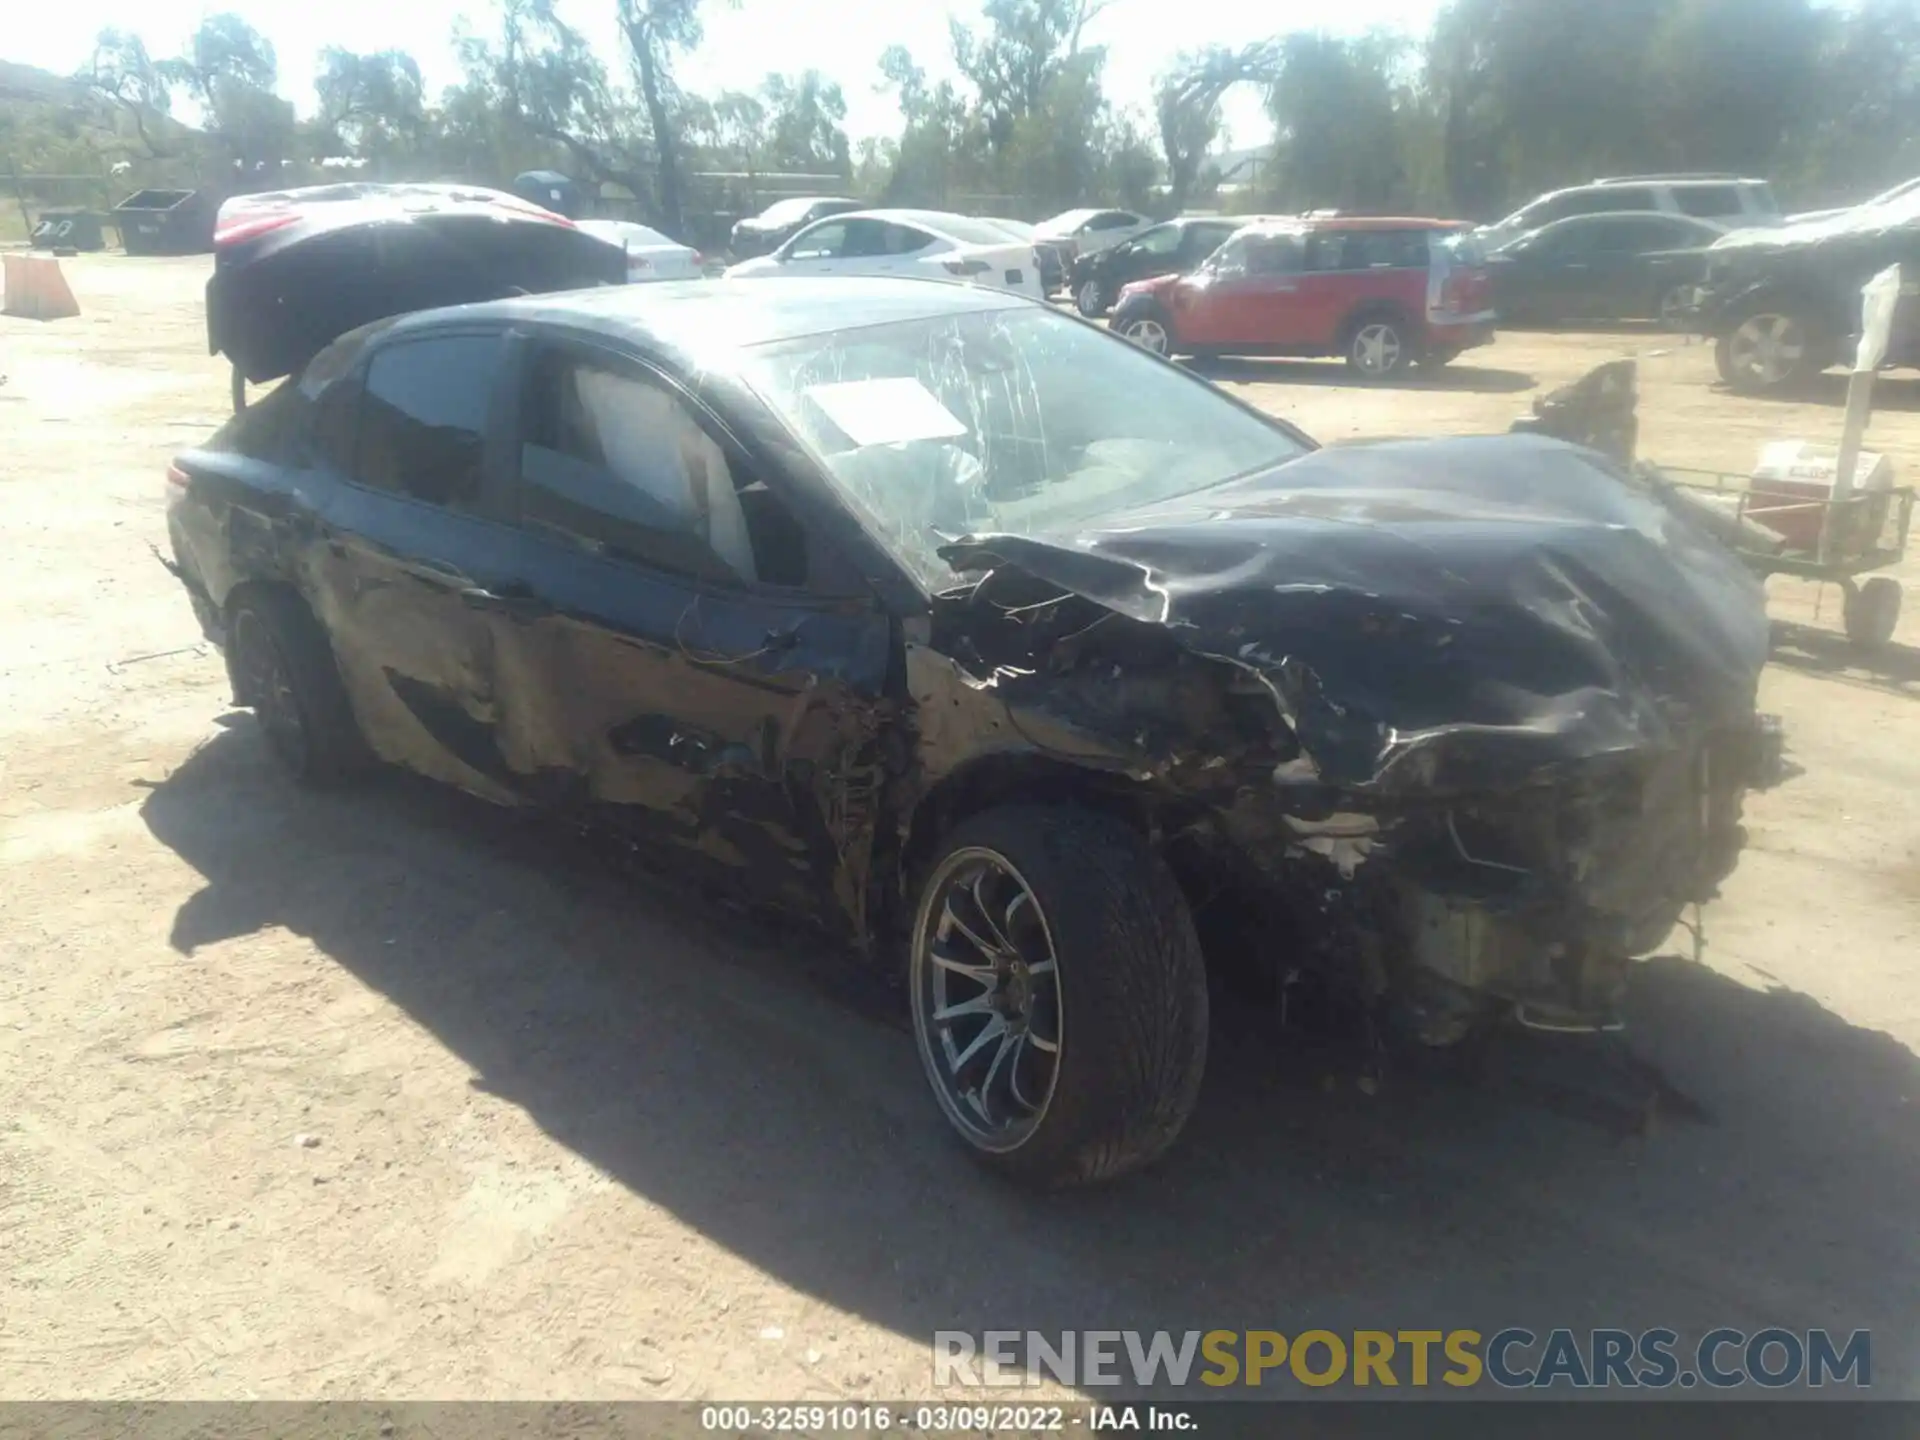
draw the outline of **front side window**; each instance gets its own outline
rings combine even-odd
[[[385,346],[372,355],[359,408],[352,474],[363,484],[452,509],[477,510],[481,503],[487,421],[504,357],[503,339],[498,333],[422,337]]]
[[[784,256],[790,261],[839,258],[848,253],[850,244],[850,223],[837,221],[817,224],[796,237],[789,245]]]
[[[762,346],[747,353],[742,375],[821,465],[858,518],[930,591],[950,588],[957,578],[937,553],[942,545],[967,533],[1055,533],[1202,490],[1297,457],[1307,444],[1278,424],[1244,409],[1207,384],[1123,341],[1043,309],[1021,305],[861,328]]]
[[[1162,226],[1148,231],[1137,237],[1131,243],[1140,253],[1157,256],[1174,254],[1180,247],[1183,236],[1179,228],[1172,226]]]
[[[1255,235],[1245,237],[1245,264],[1248,275],[1283,275],[1297,273],[1303,266],[1303,246],[1299,237],[1291,235]]]
[[[752,582],[760,573],[735,478],[724,452],[677,395],[634,368],[582,359],[557,349],[538,356],[533,367],[521,453],[521,517],[527,526],[559,536],[595,554],[636,559],[686,573],[716,578],[715,558],[732,577]]]

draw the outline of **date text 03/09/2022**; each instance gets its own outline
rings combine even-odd
[[[745,1432],[814,1435],[888,1432],[897,1429],[929,1435],[1030,1434],[1073,1431],[1139,1431],[1174,1433],[1196,1430],[1199,1423],[1191,1411],[1181,1407],[1145,1404],[957,1404],[807,1404],[785,1405],[751,1404],[702,1406],[700,1413],[701,1430],[730,1434]]]

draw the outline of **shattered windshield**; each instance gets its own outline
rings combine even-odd
[[[940,546],[969,533],[1035,534],[1078,527],[1101,517],[1183,496],[1296,457],[1309,447],[1284,428],[1238,406],[1208,385],[1126,343],[1040,307],[1017,307],[881,325],[788,341],[750,352],[744,376],[819,460],[876,534],[931,591],[952,587],[957,578],[936,553]]]

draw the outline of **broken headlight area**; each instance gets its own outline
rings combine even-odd
[[[1316,968],[1405,1014],[1426,1043],[1446,1043],[1501,1006],[1546,1029],[1613,1026],[1630,961],[1662,947],[1687,908],[1712,898],[1742,849],[1741,799],[1781,773],[1779,728],[1753,710],[1768,634],[1762,591],[1733,554],[1592,451],[1524,437],[1321,451],[1179,506],[1162,506],[1065,536],[975,536],[941,552],[973,585],[937,602],[932,641],[970,695],[921,706],[924,779],[960,768],[970,747],[1029,750],[1125,781],[1124,795],[1181,876],[1204,936],[1216,911],[1246,917],[1230,950],[1257,953],[1276,975]]]

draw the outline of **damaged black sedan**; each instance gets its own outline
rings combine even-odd
[[[1613,1026],[1624,977],[1734,866],[1763,732],[1753,710],[1768,635],[1758,587],[1725,549],[1596,454],[1531,436],[1325,449],[1168,363],[1047,307],[979,287],[876,279],[675,284],[547,295],[416,314],[351,333],[173,467],[169,521],[176,569],[278,757],[302,780],[333,781],[376,758],[507,804],[545,807],[613,828],[635,845],[848,937],[879,965],[903,964],[919,1053],[941,1112],[980,1157],[1042,1184],[1097,1181],[1155,1158],[1174,1140],[1197,1097],[1208,1042],[1208,935],[1231,933],[1277,976],[1318,969],[1418,1043],[1444,1046],[1500,1015],[1577,1031]]]

